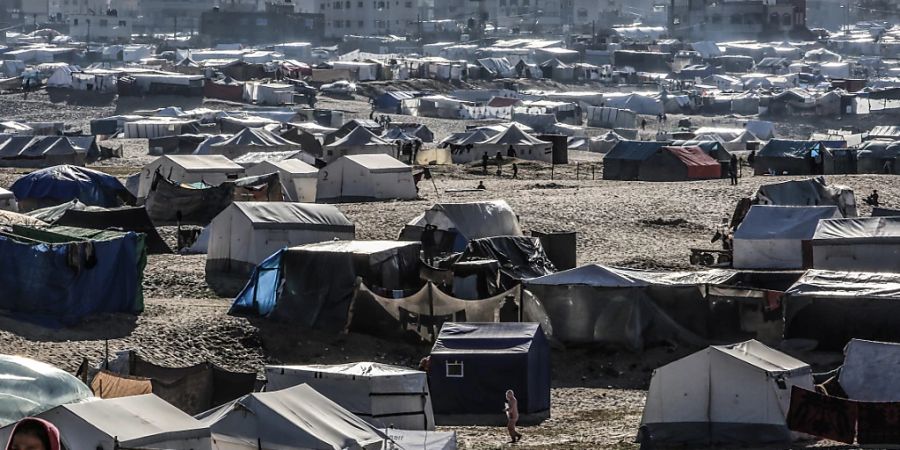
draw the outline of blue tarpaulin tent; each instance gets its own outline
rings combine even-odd
[[[0,286],[4,286],[0,299],[0,309],[50,325],[72,325],[89,315],[101,313],[139,313],[143,310],[142,288],[143,268],[147,261],[143,234],[58,227],[47,230],[18,226],[13,226],[13,233],[0,233]]]
[[[451,323],[444,324],[432,350],[429,378],[436,423],[441,425],[470,424],[486,425],[505,420],[502,414],[506,390],[513,390],[518,400],[520,419],[523,423],[533,423],[549,417],[550,405],[551,362],[549,344],[539,324],[535,323]]]
[[[65,203],[76,199],[89,206],[112,207],[122,206],[133,198],[126,188],[114,177],[107,174],[82,167],[67,165],[60,165],[32,172],[22,177],[15,182],[10,189],[16,197],[22,210],[28,210]]]

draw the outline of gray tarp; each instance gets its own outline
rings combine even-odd
[[[372,450],[380,450],[385,437],[383,433],[317,392],[308,385],[304,384],[279,391],[250,394],[221,407],[199,415],[198,419],[211,430],[214,440],[234,445],[227,447],[237,449],[278,448],[290,448]]]
[[[900,341],[900,275],[891,273],[849,272],[838,272],[818,270],[809,270],[792,286],[785,292],[784,307],[784,334],[786,338],[799,338],[816,340],[820,350],[839,350],[853,338],[889,341]]]
[[[855,199],[851,188],[839,185],[827,186],[824,177],[817,177],[804,180],[794,180],[763,185],[759,187],[753,198],[757,204],[766,205],[793,206],[837,206],[844,217],[853,217],[857,215]]]
[[[845,359],[840,371],[839,380],[840,386],[851,400],[875,402],[900,402],[900,370],[900,344],[887,342],[881,342],[853,339],[847,345],[844,351]]]
[[[219,186],[198,188],[173,183],[158,173],[154,177],[150,191],[145,201],[147,212],[153,222],[159,224],[173,224],[177,222],[180,214],[180,223],[206,226],[216,216],[235,200],[284,201],[279,177],[277,173],[225,182]]]

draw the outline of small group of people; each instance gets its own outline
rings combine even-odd
[[[502,169],[503,157],[501,152],[497,152],[494,158],[497,166],[496,173],[497,178],[502,176]],[[484,176],[488,175],[488,166],[490,161],[490,157],[488,155],[485,151],[482,156],[482,172]],[[512,178],[517,179],[518,175],[518,166],[515,162],[511,164]],[[515,157],[515,152],[514,148],[510,145],[510,152],[513,152],[511,157]]]

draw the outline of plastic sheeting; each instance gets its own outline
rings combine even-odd
[[[353,302],[353,311],[350,327],[351,331],[365,332],[382,337],[407,337],[411,334],[420,339],[428,341],[434,341],[444,322],[497,322],[501,308],[509,296],[517,303],[520,297],[520,287],[515,287],[498,295],[483,299],[471,300],[458,299],[440,291],[433,283],[428,283],[421,289],[412,295],[401,298],[389,298],[378,295],[364,285],[360,286],[355,295]]]
[[[555,268],[547,256],[539,239],[535,237],[513,236],[503,236],[471,240],[458,262],[489,259],[499,261],[500,269],[505,278],[501,283],[506,289],[518,284],[519,280],[547,275],[555,272]]]
[[[124,233],[88,230],[88,236],[80,237],[69,232],[77,229],[58,228],[48,231],[15,226],[13,238],[8,235],[0,236],[0,285],[4,286],[4,295],[0,296],[0,308],[50,325],[63,324],[72,325],[91,315],[102,313],[118,313],[139,314],[143,309],[141,280],[146,259],[143,236],[132,232]]]
[[[900,217],[869,217],[865,218],[821,220],[812,240],[813,269],[846,270],[876,272],[895,272],[900,269]]]
[[[801,338],[817,341],[819,350],[839,350],[852,338],[890,341],[900,340],[900,305],[900,277],[893,273],[837,272],[818,270],[809,270],[785,292],[784,309],[784,334],[786,338]]]
[[[0,425],[6,425],[17,421],[25,417],[33,416],[59,405],[90,400],[93,396],[90,389],[75,377],[53,366],[34,360],[18,356],[0,355],[0,377],[3,381],[0,385]]]
[[[160,254],[173,253],[168,245],[159,234],[148,216],[144,207],[123,207],[110,209],[98,207],[89,207],[75,200],[58,206],[34,211],[29,215],[60,226],[88,228],[101,230],[112,229],[142,233],[146,236],[147,249],[149,254]]]
[[[380,450],[385,437],[381,432],[307,385],[300,385],[279,391],[250,394],[223,406],[198,416],[199,420],[210,429],[213,435],[213,448],[219,450],[251,450],[261,448],[324,448],[368,450]]]
[[[900,402],[900,373],[897,369],[900,365],[900,344],[887,342],[881,342],[853,339],[847,345],[844,351],[845,356],[838,380],[848,399],[852,400],[874,402]]]
[[[413,237],[411,233],[418,234],[428,225],[436,226],[439,232],[448,234],[449,238],[453,238],[453,244],[446,250],[457,251],[462,251],[470,240],[498,236],[523,236],[515,211],[503,200],[492,201],[460,203],[439,203],[409,223],[404,231],[403,235]],[[436,241],[443,242],[445,237],[435,235]],[[415,236],[413,240],[418,240],[419,236]]]
[[[840,218],[838,207],[830,206],[802,207],[753,205],[734,233],[734,267],[749,269],[803,269],[802,241],[812,239],[820,219]]]
[[[120,206],[132,196],[123,185],[114,177],[94,170],[68,165],[62,165],[35,171],[18,179],[10,188],[20,202],[20,207],[29,200],[38,204],[45,202],[56,204],[67,202],[76,199],[82,203],[93,206],[110,207]]]
[[[753,197],[756,203],[762,205],[793,206],[837,206],[844,217],[855,217],[857,213],[856,203],[853,191],[848,187],[839,185],[833,186],[827,186],[824,177],[818,177],[805,180],[792,180],[783,182],[761,185]]]
[[[274,201],[282,201],[283,197],[278,173],[223,182],[219,186],[196,188],[175,183],[156,173],[145,203],[148,214],[154,223],[171,224],[178,222],[180,213],[180,223],[203,226],[207,225],[235,200]]]

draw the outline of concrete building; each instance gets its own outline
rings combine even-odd
[[[774,40],[787,35],[792,32],[806,30],[806,0],[737,0],[733,1],[711,0],[671,0],[669,11],[669,32],[674,37],[702,40],[731,39],[742,38]]]
[[[50,15],[50,4],[49,0],[1,0],[0,4],[3,10],[3,19],[4,23],[17,24],[21,23],[31,25],[35,23],[42,23],[48,19]]]
[[[214,10],[205,12],[201,15],[200,36],[209,45],[224,43],[259,44],[269,44],[299,41],[315,43],[321,42],[325,33],[325,20],[323,14],[297,13],[293,12],[293,5],[270,5],[266,11]],[[238,28],[241,33],[235,33]]]
[[[129,42],[133,29],[133,19],[129,17],[118,16],[102,14],[67,14],[65,19],[69,26],[69,35],[76,39],[88,42],[125,43]]]
[[[196,32],[200,27],[200,18],[203,13],[211,10],[218,5],[217,0],[137,0],[137,10],[135,16],[139,19],[136,25],[142,32],[151,33]]]
[[[324,15],[325,25],[325,34],[327,38],[338,39],[347,34],[369,36],[382,36],[391,34],[403,36],[416,33],[416,25],[420,17],[419,0],[320,0],[318,12]]]

